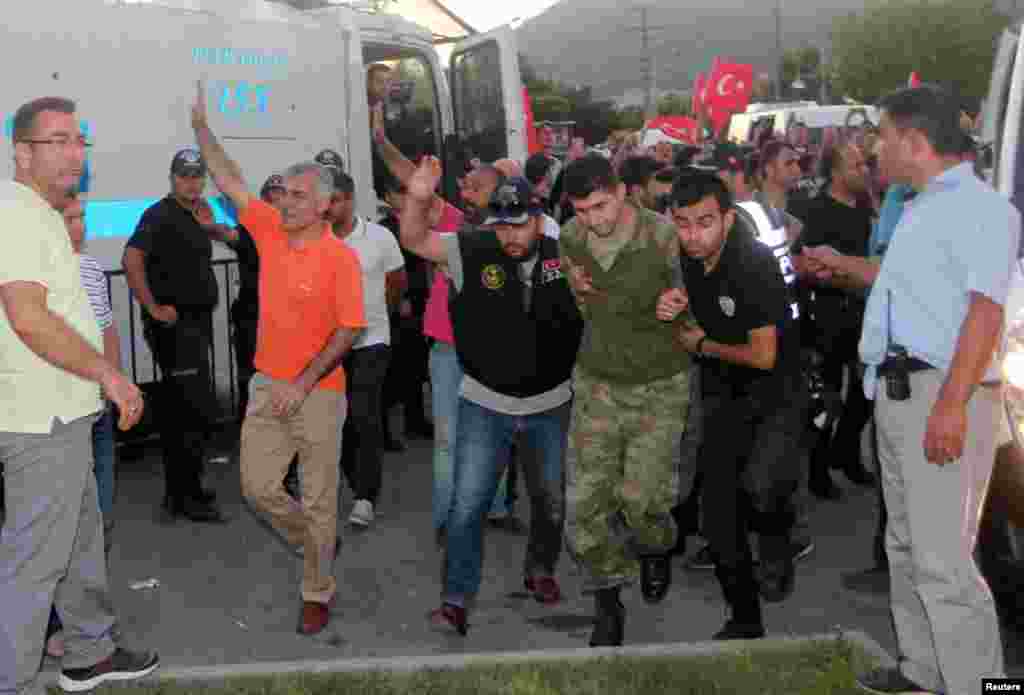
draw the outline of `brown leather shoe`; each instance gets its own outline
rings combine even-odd
[[[302,607],[301,619],[298,631],[301,634],[309,636],[317,634],[323,630],[328,624],[330,617],[330,611],[335,602],[333,597],[329,603],[321,603],[308,601],[304,601]]]

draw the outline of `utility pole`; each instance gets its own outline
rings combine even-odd
[[[652,27],[649,22],[649,6],[642,6],[633,9],[640,12],[640,26],[626,28],[626,32],[641,32],[641,43],[644,66],[645,102],[645,119],[650,119],[656,116],[656,64],[650,39],[652,32],[665,30],[670,27],[664,26]]]
[[[775,95],[776,99],[781,101],[783,93],[783,60],[782,37],[782,23],[781,0],[776,0],[774,9],[776,30],[776,54],[775,87]]]

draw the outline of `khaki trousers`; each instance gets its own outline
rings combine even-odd
[[[304,601],[326,603],[335,595],[336,585],[333,570],[337,534],[339,467],[342,428],[346,413],[346,399],[341,392],[315,389],[291,418],[281,418],[272,414],[271,391],[274,380],[257,372],[251,381],[248,406],[241,432],[241,483],[243,494],[250,504],[265,517],[290,546],[303,549],[304,567],[301,591]],[[291,498],[284,489],[282,482],[295,453],[299,454],[299,476],[301,483],[301,503]]]
[[[928,420],[946,374],[936,369],[910,374],[912,397],[905,401],[892,401],[887,397],[885,380],[880,381],[875,414],[883,489],[888,516],[886,547],[891,573],[891,607],[902,658],[900,666],[905,676],[926,689],[957,695],[980,692],[980,678],[1003,676],[1003,658],[998,621],[992,595],[973,559],[983,504],[993,469],[1001,405],[999,387],[978,386],[969,404],[967,432],[963,455],[958,461],[940,466],[926,461],[923,444]]]

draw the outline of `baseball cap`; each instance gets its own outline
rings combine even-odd
[[[714,168],[715,171],[721,171],[726,170],[734,172],[738,172],[744,170],[744,154],[738,146],[730,143],[722,143],[717,145],[709,158],[703,163]]]
[[[343,158],[336,151],[329,149],[324,149],[314,157],[314,161],[323,166],[336,169],[343,172],[345,167]]]
[[[513,177],[505,180],[492,194],[488,207],[488,214],[481,226],[486,227],[498,225],[522,225],[527,223],[531,217],[540,216],[543,212],[542,208],[533,201],[532,194],[532,188],[527,180],[522,177]]]
[[[270,190],[277,189],[284,190],[285,188],[283,177],[278,174],[272,174],[266,181],[261,188],[260,193],[261,198],[266,196],[266,195]]]
[[[206,166],[202,159],[199,151],[191,148],[186,148],[177,152],[172,160],[171,167],[171,173],[177,176],[188,177],[198,177],[206,175]]]

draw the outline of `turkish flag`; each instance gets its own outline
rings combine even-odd
[[[690,144],[695,144],[697,137],[698,123],[694,119],[684,116],[660,116],[647,123],[645,127],[652,130],[655,129],[661,130],[665,135],[673,139]]]
[[[532,103],[527,89],[523,87],[523,99],[525,122],[525,126],[527,135],[528,153],[531,155],[541,151],[542,149],[534,123],[534,115],[532,109]]]
[[[913,71],[910,75],[908,81],[908,87],[912,88],[916,88],[921,86],[921,81],[919,76],[917,72]]]
[[[753,66],[749,64],[729,63],[719,62],[716,70],[707,81],[705,102],[709,108],[711,119],[716,131],[721,131],[731,114],[743,112],[749,104],[752,94],[754,77]]]
[[[696,75],[693,88],[693,92],[691,100],[691,110],[695,115],[700,114],[703,108],[703,93],[705,85],[705,76],[703,72],[698,72]]]

